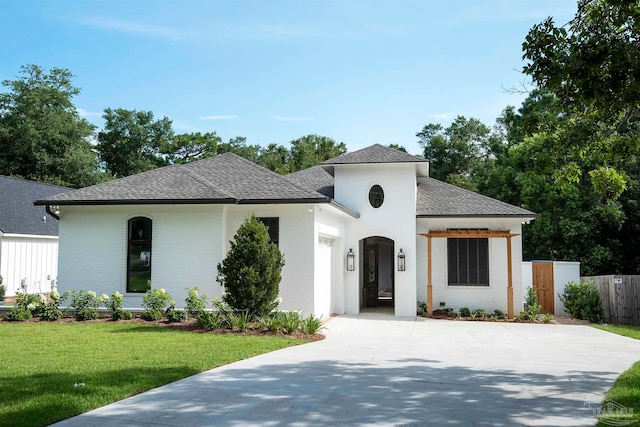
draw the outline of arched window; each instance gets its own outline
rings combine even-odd
[[[128,220],[128,246],[127,269],[127,292],[138,293],[147,292],[151,287],[152,222],[151,219],[143,217],[136,217]]]

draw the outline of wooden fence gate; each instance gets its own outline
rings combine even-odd
[[[542,307],[541,312],[544,313],[554,314],[554,267],[553,262],[543,261],[532,261],[532,283],[533,287],[536,291],[537,298],[539,303]]]
[[[640,326],[640,276],[636,275],[608,275],[604,276],[591,276],[581,277],[581,281],[593,281],[596,285],[601,300],[601,304],[609,323]]]

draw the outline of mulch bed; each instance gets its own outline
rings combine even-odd
[[[545,324],[545,323],[539,320],[538,321],[534,321],[527,319],[520,319],[514,318],[508,319],[484,318],[478,317],[474,318],[470,317],[460,317],[453,315],[438,314],[434,314],[430,316],[426,314],[418,315],[420,317],[443,320],[466,321],[493,322],[512,323],[524,323]],[[546,324],[558,324],[562,322],[557,322],[555,318]]]

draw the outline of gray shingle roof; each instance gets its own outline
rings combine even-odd
[[[173,165],[164,167],[40,200],[38,204],[82,204],[177,203],[277,203],[330,202],[328,197],[232,153],[226,153],[184,165]]]
[[[332,198],[334,197],[334,177],[326,171],[322,166],[314,166],[309,168],[287,175],[288,178],[306,187]]]
[[[359,164],[368,163],[429,163],[426,159],[378,144],[377,144],[352,152],[344,154],[335,158],[322,162],[321,165]]]
[[[44,207],[33,205],[35,200],[70,191],[70,188],[46,184],[4,176],[0,176],[0,231],[4,233],[54,236],[58,236],[58,221],[47,214]]]
[[[417,217],[474,217],[481,216],[494,217],[498,216],[535,217],[535,213],[480,194],[445,183],[432,178],[423,177],[418,179],[417,204]]]

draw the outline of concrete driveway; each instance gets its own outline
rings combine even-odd
[[[58,423],[57,427],[96,426],[338,426],[342,425],[453,426],[589,426],[597,423],[590,406],[596,407],[617,376],[640,358],[640,341],[600,331],[587,326],[448,321],[422,319],[402,319],[378,315],[339,316],[327,322],[326,340],[270,353],[211,370]]]

